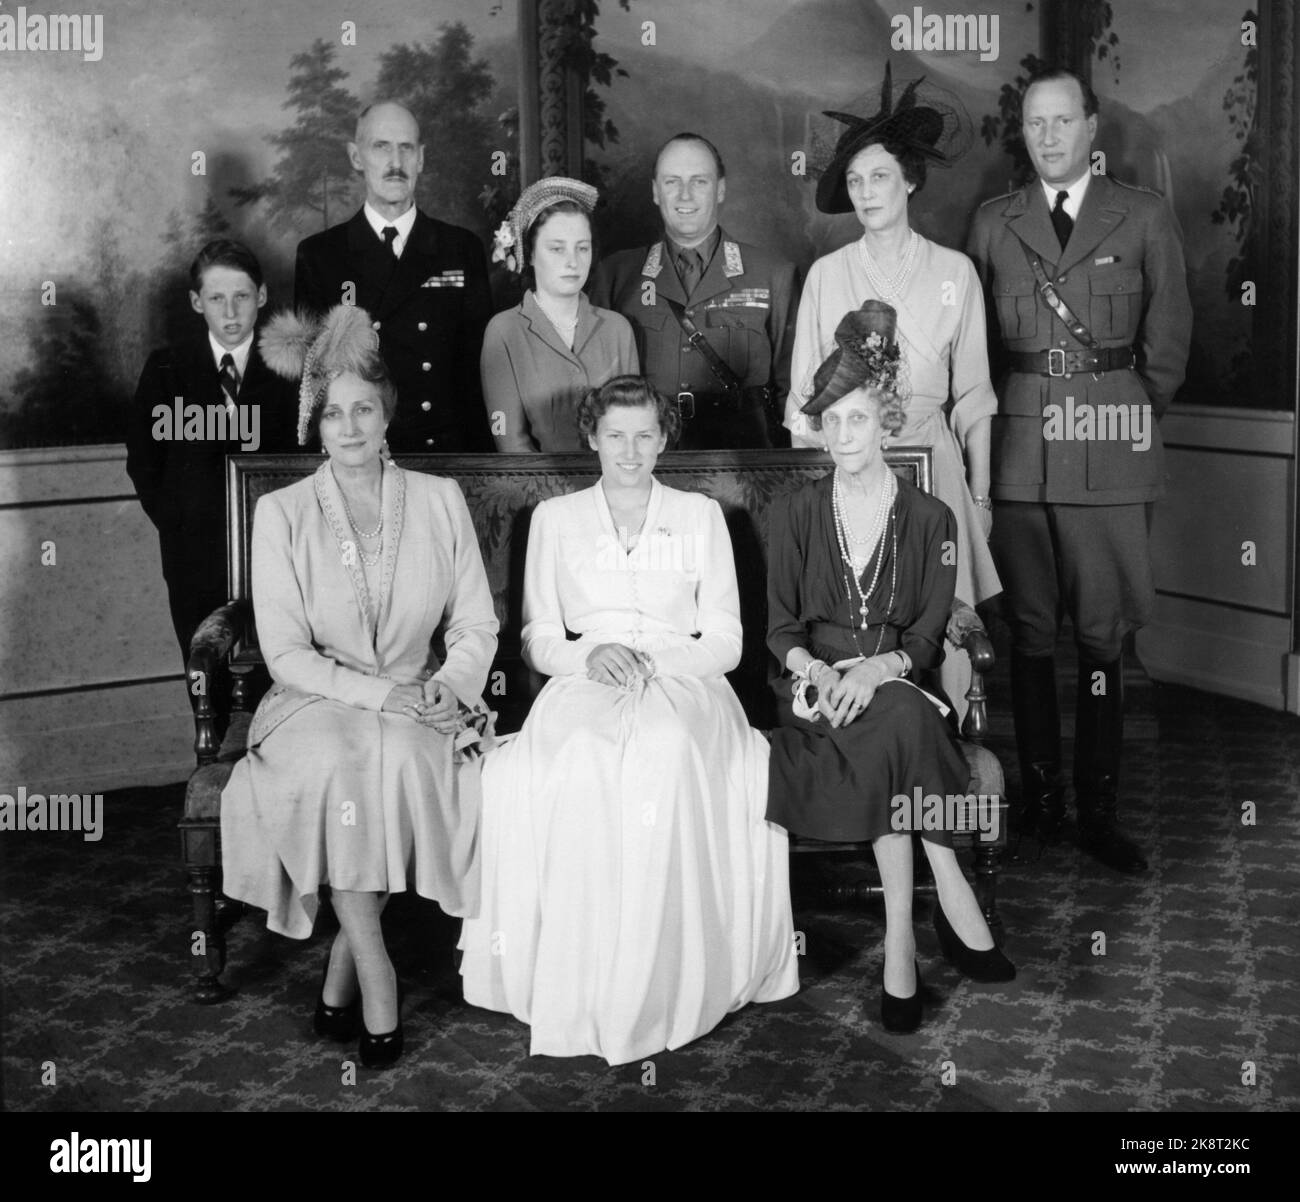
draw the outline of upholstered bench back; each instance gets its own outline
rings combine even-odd
[[[818,451],[671,452],[661,457],[655,475],[667,486],[708,494],[721,504],[730,530],[738,575],[744,642],[743,662],[731,678],[753,724],[764,729],[772,724],[765,683],[772,662],[766,647],[766,519],[771,500],[827,473],[830,457]],[[511,717],[522,717],[508,701],[531,691],[518,666],[525,549],[532,510],[541,500],[587,487],[599,477],[595,455],[490,455],[432,455],[398,458],[401,467],[455,479],[464,493],[478,538],[501,627],[498,667],[507,674],[504,691]],[[295,482],[319,467],[319,456],[242,456],[229,459],[230,598],[250,598],[250,545],[253,514],[259,496]],[[892,468],[925,491],[930,489],[930,449],[899,447],[886,452]],[[261,663],[252,622],[234,661],[239,664]],[[488,700],[495,708],[503,702],[499,695]],[[517,722],[506,720],[502,728],[513,729]]]

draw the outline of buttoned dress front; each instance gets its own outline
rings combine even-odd
[[[641,538],[630,553],[623,551],[600,486],[541,503],[533,516],[526,564],[524,655],[533,668],[550,676],[520,733],[488,754],[483,763],[482,908],[462,932],[464,995],[471,1004],[511,1013],[530,1024],[533,1055],[598,1055],[615,1065],[681,1046],[708,1032],[732,1009],[788,996],[797,990],[785,833],[765,820],[768,747],[748,722],[724,674],[739,663],[741,643],[737,585],[729,537],[717,502],[654,483]],[[653,657],[654,678],[623,691],[587,678],[586,657],[602,643],[620,643]]]
[[[618,375],[638,375],[640,367],[631,326],[622,315],[593,306],[583,295],[579,297],[578,321],[573,348],[566,345],[530,290],[517,307],[494,316],[485,332],[481,362],[483,396],[497,449],[506,452],[576,452],[588,449],[577,427],[577,407],[584,393]]]

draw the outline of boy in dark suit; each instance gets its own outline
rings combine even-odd
[[[197,627],[227,597],[226,456],[237,453],[296,451],[297,398],[293,387],[269,371],[255,345],[257,318],[267,299],[261,268],[255,255],[239,242],[223,239],[205,244],[190,268],[190,302],[206,326],[189,341],[153,352],[142,373],[128,422],[127,469],[145,511],[159,532],[162,564],[174,628],[184,660]]]

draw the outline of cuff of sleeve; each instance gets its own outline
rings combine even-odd
[[[353,703],[360,708],[381,711],[388,695],[398,682],[382,677],[367,677],[359,685],[356,698]]]
[[[478,679],[478,674],[470,671],[449,670],[445,664],[430,679],[450,688],[457,698],[468,707],[474,708],[482,696],[485,682]]]
[[[969,430],[983,419],[991,417],[997,413],[998,407],[997,397],[990,384],[980,388],[977,395],[969,396],[954,406],[951,414],[952,428],[955,436],[964,450]]]
[[[531,649],[525,649],[524,657],[528,665],[548,676],[585,675],[587,658],[593,649],[593,644],[582,640],[574,641],[556,638]]]

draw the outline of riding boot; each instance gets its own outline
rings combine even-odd
[[[1064,786],[1061,778],[1060,721],[1053,656],[1022,656],[1012,652],[1011,669],[1013,714],[1021,772],[1021,793],[1018,806],[1012,808],[1011,826],[1020,840],[1031,833],[1046,844],[1058,833],[1064,817]]]
[[[1122,657],[1109,662],[1094,661],[1080,655],[1075,733],[1074,778],[1081,848],[1096,859],[1121,873],[1137,873],[1147,869],[1147,862],[1140,849],[1118,826],[1118,785],[1123,729],[1123,680]]]

